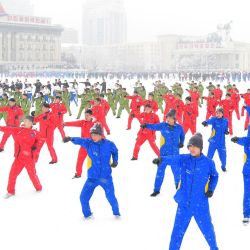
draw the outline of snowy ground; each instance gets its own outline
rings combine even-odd
[[[75,164],[78,151],[78,147],[71,144],[62,144],[58,130],[55,136],[55,146],[59,159],[59,163],[52,166],[48,164],[50,160],[47,149],[43,148],[37,168],[38,174],[43,186],[43,192],[37,194],[34,190],[26,172],[22,172],[18,179],[16,189],[16,197],[6,200],[0,197],[0,249],[7,250],[37,250],[54,249],[95,250],[99,249],[110,250],[163,250],[168,248],[176,210],[176,205],[173,199],[175,191],[173,177],[169,167],[166,171],[166,175],[161,194],[158,198],[153,198],[149,196],[153,189],[156,168],[151,162],[155,156],[148,144],[143,145],[137,162],[130,162],[137,132],[140,125],[134,120],[132,131],[126,131],[127,116],[125,112],[120,119],[115,119],[110,113],[108,119],[111,130],[111,136],[107,138],[112,140],[118,145],[120,156],[119,167],[113,171],[114,182],[122,216],[120,220],[114,219],[109,205],[101,188],[97,188],[91,201],[91,206],[94,213],[94,220],[88,221],[83,220],[79,199],[79,195],[85,181],[86,169],[81,179],[72,180],[71,178],[75,172]],[[250,227],[243,227],[241,222],[242,216],[243,180],[242,176],[243,158],[243,148],[230,142],[230,136],[227,140],[228,154],[228,173],[224,174],[220,169],[220,163],[216,154],[215,160],[220,176],[218,186],[214,197],[210,200],[211,212],[220,250],[238,249],[243,250],[249,250],[249,241]],[[0,196],[5,195],[9,171],[13,160],[13,142],[11,138],[7,143],[4,153],[0,153]],[[182,250],[202,250],[209,248],[193,219],[184,238]],[[204,120],[205,114],[205,106],[200,112],[198,130],[204,134],[204,153],[207,153],[207,140],[210,134],[210,128],[204,128],[199,124]],[[243,130],[244,119],[235,122],[235,135],[242,136],[246,134]],[[66,128],[67,134],[71,136],[80,136],[80,129]],[[72,117],[65,116],[67,121],[75,119],[77,110],[73,107],[74,113]],[[239,84],[242,90],[246,89],[248,85]],[[185,147],[191,134],[187,133]],[[181,151],[187,152],[186,148]]]

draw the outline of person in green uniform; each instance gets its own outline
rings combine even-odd
[[[28,100],[28,96],[27,94],[23,94],[22,97],[22,99],[17,101],[17,104],[21,107],[23,111],[25,116],[29,116],[30,115],[31,103],[29,99]]]
[[[0,98],[0,107],[4,107],[8,105],[9,102],[8,97],[8,96],[5,92],[2,96],[2,98]],[[7,113],[5,112],[1,112],[0,115],[0,122],[3,118],[5,121],[6,122]]]
[[[64,85],[63,90],[61,95],[62,99],[62,102],[66,107],[69,114],[69,116],[73,116],[72,115],[70,108],[70,92],[69,92],[67,87],[65,86]]]
[[[107,89],[107,93],[106,94],[107,100],[114,116],[116,115],[116,111],[115,104],[114,96],[111,90],[112,89]]]
[[[82,113],[84,109],[86,109],[90,107],[90,104],[89,103],[92,99],[93,94],[91,93],[89,89],[85,89],[83,93],[80,95],[77,96],[81,99],[81,103],[77,117],[77,119],[80,119]]]
[[[44,99],[43,94],[42,92],[38,92],[37,95],[37,97],[32,96],[34,97],[32,97],[32,101],[35,106],[35,116],[37,116],[41,114],[42,112],[42,107],[44,103]]]
[[[119,103],[120,107],[119,108],[118,113],[116,118],[120,118],[121,116],[122,111],[125,109],[128,113],[129,115],[130,111],[129,106],[129,100],[125,97],[129,95],[128,94],[126,90],[126,88],[122,88],[122,90],[120,94]]]

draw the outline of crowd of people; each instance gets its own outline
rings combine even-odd
[[[42,147],[46,142],[51,158],[50,164],[56,164],[58,160],[54,144],[54,131],[58,129],[64,143],[71,142],[76,145],[80,145],[75,172],[73,179],[81,178],[83,163],[87,160],[88,170],[88,176],[81,193],[80,198],[83,214],[86,219],[93,217],[89,202],[96,187],[101,186],[105,191],[106,196],[112,208],[114,216],[121,217],[112,177],[112,169],[118,166],[118,150],[114,142],[106,139],[112,132],[109,127],[108,112],[118,119],[127,111],[128,117],[126,129],[131,131],[134,118],[138,121],[140,125],[131,160],[139,160],[140,147],[147,141],[157,157],[152,162],[157,165],[157,171],[152,198],[160,194],[166,168],[169,164],[173,174],[177,191],[175,197],[178,207],[169,249],[174,250],[180,249],[183,236],[193,216],[212,250],[218,249],[214,230],[210,215],[208,199],[212,197],[216,188],[218,180],[218,175],[213,158],[217,150],[223,172],[227,172],[226,136],[232,136],[231,141],[243,146],[246,157],[243,170],[244,182],[243,222],[246,226],[250,220],[250,130],[249,126],[250,104],[250,88],[240,93],[236,85],[229,82],[225,85],[211,82],[207,85],[203,82],[189,81],[187,89],[183,88],[184,84],[177,82],[171,86],[158,79],[151,86],[152,91],[147,91],[148,86],[144,86],[142,82],[138,81],[133,85],[133,94],[118,79],[112,88],[105,80],[92,83],[87,79],[83,82],[74,81],[70,82],[57,79],[43,83],[38,79],[34,84],[28,80],[11,82],[7,79],[0,82],[0,120],[5,120],[6,126],[0,126],[0,130],[3,134],[0,144],[0,152],[4,153],[4,147],[9,137],[13,135],[14,143],[14,161],[10,171],[6,199],[15,196],[15,186],[18,175],[25,167],[37,192],[42,191],[42,186],[36,172],[36,167]],[[207,154],[203,153],[203,136],[197,132],[197,118],[203,116],[198,110],[205,104],[207,112],[202,123],[203,127],[212,126],[212,131]],[[233,137],[235,117],[239,120],[244,116],[245,122],[244,129],[248,131],[247,136],[243,137]],[[72,127],[81,127],[81,137],[67,136],[64,130],[65,126]],[[72,116],[71,105],[77,106],[79,110],[75,120],[64,122],[64,114]],[[190,154],[180,154],[180,150],[186,144],[188,148]],[[157,146],[156,131],[160,131],[161,135],[160,147]],[[191,139],[186,143],[185,136],[189,130],[192,134]],[[34,129],[33,124],[39,124],[39,130]]]

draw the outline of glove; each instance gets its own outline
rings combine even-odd
[[[180,142],[179,144],[179,148],[183,148],[184,147],[183,143]]]
[[[19,117],[17,114],[14,118],[17,120]]]
[[[203,124],[202,125],[205,127],[209,126],[207,125],[209,124],[205,121],[201,123]]]
[[[176,108],[179,108],[181,106],[177,105]]]
[[[141,106],[137,106],[138,110],[140,107]]]
[[[47,118],[47,115],[43,117],[43,120],[47,120],[48,116]]]
[[[212,191],[208,191],[204,194],[208,197],[206,198],[211,198],[213,196],[213,192]]]
[[[225,135],[229,135],[229,131],[225,131],[224,135],[225,133]]]
[[[32,117],[36,116],[35,115],[35,111],[32,111],[31,114]]]
[[[35,151],[37,148],[34,144],[31,148],[32,151]]]
[[[139,126],[143,129],[147,128],[146,127],[146,124],[142,124]]]
[[[68,143],[67,142],[71,141],[72,138],[70,137],[65,137],[63,140],[64,143]]]
[[[115,168],[119,165],[118,164],[117,162],[113,162],[110,166],[113,168]]]
[[[190,117],[191,113],[191,112],[187,112],[187,113]]]
[[[136,115],[132,113],[131,116],[132,117],[134,118],[135,116]]]
[[[238,137],[233,137],[231,140],[232,142],[237,143],[239,139]]]
[[[161,158],[157,158],[153,160],[153,164],[159,165],[162,161],[162,159]]]
[[[58,112],[58,115],[62,115],[62,113],[60,112]]]

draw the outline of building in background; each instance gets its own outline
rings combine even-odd
[[[82,20],[82,45],[101,46],[107,46],[115,44],[121,44],[126,43],[127,39],[127,20],[126,13],[124,5],[123,0],[86,0],[86,1],[83,7]]]
[[[0,0],[0,2],[7,13],[11,15],[16,15],[33,16],[34,14],[34,8],[30,0]]]
[[[78,44],[79,42],[79,38],[78,31],[76,29],[70,28],[64,28],[64,32],[63,30],[62,35],[61,41],[62,39],[62,44]]]
[[[55,67],[61,64],[61,34],[63,30],[62,26],[52,24],[50,18],[18,15],[11,15],[6,12],[2,6],[0,6],[2,12],[0,16],[0,67],[1,71],[10,70],[28,70],[41,69]]]

